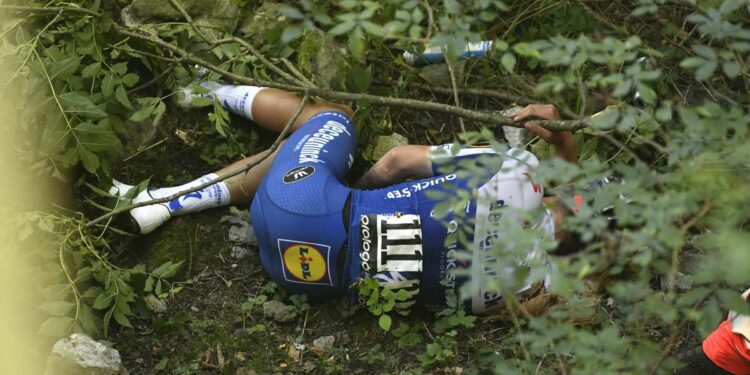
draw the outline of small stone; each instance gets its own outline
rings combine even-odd
[[[56,342],[48,359],[45,375],[127,375],[128,371],[122,366],[121,358],[118,351],[90,338],[89,336],[76,333],[67,338],[63,338]]]
[[[191,311],[196,313],[200,311],[197,307],[193,306],[191,306],[190,309]]]
[[[240,245],[231,245],[230,255],[233,259],[240,260],[248,256],[251,252],[251,250],[247,247]]]
[[[156,313],[164,313],[167,309],[167,305],[165,301],[157,297],[152,294],[150,294],[146,296],[145,295],[144,300],[148,308],[152,311]]]
[[[287,353],[288,357],[294,362],[298,362],[301,360],[302,356],[302,352],[304,348],[303,344],[300,348],[296,345],[290,345],[288,348]]]
[[[326,352],[330,352],[333,348],[335,343],[335,336],[331,335],[327,336],[323,336],[318,338],[313,341],[313,345],[322,349],[326,351]]]
[[[293,306],[288,306],[283,303],[278,301],[272,300],[273,301],[268,301],[263,304],[263,310],[265,318],[270,318],[280,323],[285,323],[293,321],[297,316],[297,312]]]

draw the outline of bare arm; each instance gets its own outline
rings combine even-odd
[[[387,186],[405,181],[405,180],[415,178],[424,178],[433,176],[431,160],[430,159],[430,146],[418,145],[405,145],[398,146],[390,150],[380,159],[355,183],[354,187],[359,188],[375,188]]]

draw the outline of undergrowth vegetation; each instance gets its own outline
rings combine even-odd
[[[573,165],[551,157],[551,148],[540,140],[530,139],[526,145],[543,160],[535,180],[566,201],[605,175],[622,180],[586,194],[580,212],[565,224],[588,244],[570,255],[549,257],[553,271],[539,263],[528,276],[537,281],[550,277],[550,291],[560,300],[539,316],[528,315],[515,291],[523,284],[518,275],[491,281],[479,269],[502,273],[523,258],[536,233],[502,222],[508,241],[493,241],[487,252],[500,261],[472,265],[467,289],[503,295],[503,315],[491,319],[468,316],[459,308],[441,308],[418,319],[401,317],[393,308],[407,297],[366,279],[360,289],[364,302],[355,313],[344,301],[313,307],[301,296],[288,296],[272,284],[263,284],[237,308],[246,335],[265,335],[278,327],[256,320],[266,300],[285,300],[307,324],[322,309],[339,311],[340,319],[358,320],[367,311],[379,338],[351,364],[343,351],[319,358],[318,372],[342,372],[361,365],[382,371],[410,373],[463,371],[507,373],[667,373],[680,365],[674,355],[714,329],[728,309],[747,311],[737,292],[748,285],[750,270],[747,188],[749,182],[750,1],[742,0],[669,1],[657,0],[590,2],[487,0],[289,1],[282,4],[244,0],[74,1],[31,1],[19,7],[0,7],[9,16],[2,29],[2,43],[11,51],[0,58],[14,73],[1,79],[1,89],[22,94],[17,121],[2,128],[8,137],[30,137],[18,146],[31,173],[72,186],[73,197],[14,219],[17,239],[49,244],[22,255],[38,266],[36,299],[46,319],[38,334],[54,339],[76,331],[109,338],[113,331],[125,335],[138,323],[155,319],[146,309],[169,300],[195,281],[181,258],[165,258],[150,264],[128,256],[130,236],[112,216],[91,225],[90,220],[129,204],[129,197],[118,199],[105,192],[111,179],[131,170],[145,188],[152,176],[167,185],[201,175],[189,162],[161,177],[158,163],[139,163],[140,156],[175,164],[184,159],[200,159],[202,168],[215,169],[250,153],[259,152],[275,138],[228,114],[219,102],[203,100],[203,110],[183,124],[169,125],[168,116],[182,118],[173,107],[179,88],[204,79],[253,83],[309,93],[322,99],[346,101],[356,108],[359,154],[353,168],[352,180],[396,143],[486,142],[505,148],[500,126],[462,119],[452,105],[487,113],[533,102],[555,103],[567,119],[584,121],[587,126],[576,133],[581,164]],[[428,44],[443,46],[449,63],[416,67],[404,61],[403,51],[418,53]],[[483,58],[463,60],[455,59],[466,43],[492,39],[494,48]],[[178,364],[165,355],[152,369],[184,374],[201,370],[200,363]],[[467,346],[465,332],[481,337],[477,324],[496,334]],[[446,110],[432,111],[398,98],[446,104]],[[616,227],[598,213],[610,205],[617,216]],[[471,245],[466,228],[461,227],[455,239]],[[395,99],[386,103],[365,94]],[[409,355],[388,358],[403,349]]]

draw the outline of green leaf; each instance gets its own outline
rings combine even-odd
[[[49,68],[50,80],[64,80],[71,77],[75,73],[81,62],[81,57],[77,56],[72,56],[74,57],[69,57],[55,63]]]
[[[680,67],[687,69],[694,69],[704,64],[706,60],[699,57],[692,57],[686,59],[679,63]]]
[[[94,174],[98,170],[100,165],[100,161],[98,157],[93,153],[84,147],[79,146],[77,149],[78,151],[78,156],[80,160],[83,164],[85,169],[90,173]]]
[[[114,75],[110,73],[106,73],[103,80],[102,79],[101,88],[102,94],[107,98],[111,97],[114,92],[115,84],[115,80]]]
[[[124,327],[133,328],[127,317],[119,310],[114,310],[113,315],[113,316],[118,324]]]
[[[372,67],[370,66],[364,69],[358,66],[353,66],[351,72],[352,78],[358,91],[362,92],[366,92],[369,88],[371,84],[372,78]]]
[[[145,284],[144,288],[144,292],[151,292],[153,289],[154,285],[154,281],[155,279],[153,277],[149,276],[146,281]]]
[[[126,87],[130,88],[134,86],[140,79],[140,78],[137,74],[133,73],[128,73],[122,77],[122,82]]]
[[[718,64],[716,60],[707,61],[695,71],[695,78],[699,81],[703,81],[711,77],[717,68]]]
[[[501,63],[504,68],[510,73],[513,73],[516,64],[516,60],[515,56],[511,53],[507,52],[502,55],[501,59]]]
[[[598,113],[592,116],[591,121],[592,126],[599,129],[607,129],[612,127],[616,122],[620,116],[619,110],[614,107],[608,107],[603,111]]]
[[[111,304],[113,297],[113,295],[104,293],[100,293],[96,298],[92,306],[94,309],[98,309],[100,310],[108,308]]]
[[[81,74],[83,78],[93,78],[93,77],[98,75],[101,71],[101,64],[100,62],[96,62],[86,66],[81,72]]]
[[[285,16],[290,19],[300,20],[305,18],[304,14],[299,10],[296,8],[286,6],[279,9],[279,12]]]
[[[124,106],[129,109],[133,108],[126,91],[123,85],[119,85],[116,90],[115,95],[118,102],[119,102]]]
[[[88,118],[99,119],[107,117],[106,113],[92,102],[88,97],[75,92],[67,92],[57,96],[66,113],[70,113]]]
[[[349,41],[348,39],[349,48],[355,58],[361,58],[364,52],[365,45],[365,41],[360,28],[355,28],[354,31],[349,34]]]
[[[53,316],[66,316],[76,308],[76,304],[71,302],[65,301],[54,301],[43,304],[39,308],[46,313]]]
[[[302,33],[302,28],[299,26],[289,26],[284,29],[284,30],[281,36],[281,42],[283,43],[287,43],[300,37]]]
[[[334,36],[343,34],[351,30],[352,30],[355,25],[356,24],[352,21],[347,21],[340,23],[335,26],[329,30],[328,31],[329,34],[334,35]]]
[[[645,103],[650,105],[654,105],[657,97],[655,91],[647,85],[643,83],[639,83],[637,89],[639,94],[641,98]]]
[[[387,332],[390,330],[392,323],[392,319],[389,315],[385,314],[384,314],[379,317],[378,322],[379,326],[382,330]]]
[[[114,307],[113,307],[106,312],[103,318],[103,322],[102,324],[104,332],[104,336],[106,337],[108,333],[109,324],[113,313],[114,311]]]
[[[41,326],[39,330],[39,334],[44,336],[55,337],[55,338],[59,337],[66,336],[72,327],[74,322],[73,318],[67,317],[53,317],[46,320]]]
[[[128,71],[127,62],[121,62],[112,66],[112,70],[116,75],[121,76],[123,75]]]
[[[730,78],[734,78],[738,76],[740,72],[740,66],[738,62],[736,61],[727,61],[722,64],[722,67],[724,72],[726,76]]]

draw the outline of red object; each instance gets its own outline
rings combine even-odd
[[[575,201],[575,207],[574,205],[573,211],[577,213],[579,211],[583,204],[584,199],[582,195],[578,194],[577,193],[574,197]]]
[[[746,346],[744,337],[738,334],[732,332],[731,323],[729,318],[719,325],[717,329],[703,341],[702,348],[707,357],[718,366],[727,371],[735,375],[750,375],[750,351]]]

